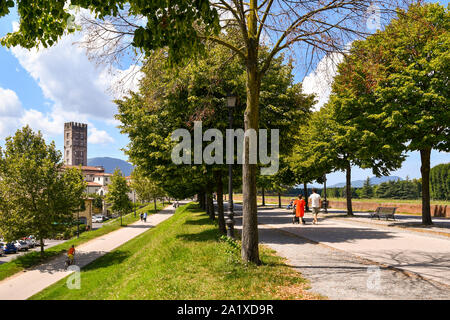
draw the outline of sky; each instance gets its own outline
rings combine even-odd
[[[27,124],[35,131],[40,130],[48,142],[54,140],[58,149],[63,150],[63,131],[65,122],[80,122],[88,124],[88,157],[112,157],[128,160],[122,150],[128,142],[127,136],[121,134],[117,127],[120,123],[113,118],[118,109],[111,100],[122,97],[116,93],[112,93],[110,89],[121,77],[134,67],[130,61],[124,60],[120,69],[115,67],[111,69],[91,61],[87,58],[84,49],[73,43],[81,39],[81,33],[64,37],[58,44],[48,49],[33,50],[29,51],[21,48],[6,49],[0,46],[0,146],[4,145],[5,138],[14,134],[17,129]],[[317,94],[319,103],[315,108],[319,108],[327,101],[330,90],[329,84],[335,68],[329,59],[322,59],[304,79],[300,79],[300,74],[304,74],[304,70],[297,70],[298,74],[296,81],[303,81],[305,92]],[[414,178],[420,178],[420,156],[418,152],[411,152],[401,169],[393,172],[392,175]],[[13,30],[17,23],[17,16],[12,14],[0,19],[0,37]],[[431,161],[432,166],[442,163],[450,162],[450,154],[433,151]],[[354,167],[352,180],[360,180],[373,176],[370,170],[364,170]],[[329,185],[345,181],[345,173],[338,172],[327,175]],[[137,78],[127,83],[128,89],[137,90]],[[447,5],[449,0],[438,2]],[[328,80],[324,81],[325,73]]]

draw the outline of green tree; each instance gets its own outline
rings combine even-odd
[[[430,170],[431,197],[436,200],[450,200],[450,163],[445,164],[441,164],[434,167]]]
[[[163,1],[117,0],[105,1],[72,0],[70,4],[91,10],[97,18],[104,20],[111,16],[119,21],[116,25],[111,23],[113,36],[110,41],[117,44],[124,38],[131,36],[132,40],[125,43],[125,48],[131,44],[148,54],[159,48],[167,47],[170,61],[176,62],[199,52],[205,52],[205,42],[213,41],[231,50],[242,59],[246,69],[246,100],[244,116],[245,130],[260,128],[260,112],[261,82],[276,56],[281,52],[297,43],[309,47],[303,52],[328,52],[343,49],[351,37],[365,35],[360,25],[367,22],[366,12],[370,5],[378,5],[384,9],[395,8],[395,1],[384,1],[342,0],[292,1],[284,0],[277,2],[272,0],[264,1],[251,0],[247,3],[241,0],[230,2],[224,0],[216,1],[197,0],[193,1]],[[5,16],[16,2],[20,19],[19,30],[6,36],[1,43],[10,46],[20,45],[29,48],[40,44],[51,45],[63,35],[65,30],[76,30],[68,21],[70,17],[64,7],[65,1],[44,0],[39,2],[39,6],[31,6],[26,0],[9,0],[0,2],[0,13]],[[243,212],[242,257],[244,261],[259,263],[257,210],[256,201],[256,188],[257,166],[246,161],[242,166]],[[238,43],[219,36],[221,21],[224,26],[236,25],[239,38]],[[265,36],[272,39],[269,54],[262,56],[261,49],[267,46]],[[250,156],[250,140],[246,136],[244,148],[245,160]],[[144,25],[141,20],[134,23],[123,22],[126,16],[147,19]],[[327,16],[331,16],[335,18],[331,24]],[[119,54],[124,52],[118,49]]]
[[[329,103],[313,114],[301,134],[306,136],[304,151],[297,159],[298,167],[303,167],[308,174],[320,179],[327,173],[338,170],[346,172],[346,179],[345,196],[347,200],[347,215],[353,215],[352,204],[352,197],[357,197],[356,192],[352,191],[351,182],[351,166],[355,165],[364,168],[370,168],[375,176],[387,175],[390,170],[398,168],[403,160],[402,149],[397,149],[386,147],[386,141],[387,137],[377,125],[376,121],[365,123],[363,127],[361,122],[355,121],[355,117],[342,107],[352,104],[352,98],[348,98],[341,90],[347,90],[351,84],[344,86],[343,79],[338,75],[335,81],[331,98]]]
[[[122,122],[121,130],[131,138],[126,151],[131,161],[141,169],[150,177],[158,182],[166,192],[176,191],[179,199],[198,193],[201,205],[209,210],[210,217],[214,217],[211,211],[212,194],[214,190],[220,194],[223,188],[222,184],[227,172],[227,166],[220,164],[195,164],[191,156],[189,156],[190,165],[178,165],[173,163],[171,156],[173,148],[177,142],[171,141],[172,132],[182,128],[188,130],[193,137],[194,121],[201,121],[203,132],[210,128],[216,128],[223,132],[228,128],[228,113],[225,100],[226,92],[231,91],[236,93],[238,97],[237,107],[233,109],[234,128],[242,128],[245,99],[245,67],[239,57],[233,55],[229,50],[217,45],[209,45],[209,54],[196,62],[179,69],[177,77],[173,77],[173,70],[166,67],[164,51],[155,52],[144,69],[145,75],[140,86],[140,92],[127,99],[117,102],[120,111],[116,118]],[[261,114],[264,119],[261,123],[262,129],[280,129],[280,153],[281,157],[292,152],[296,142],[295,136],[301,123],[300,119],[308,113],[313,101],[313,97],[303,94],[301,84],[293,84],[293,66],[283,62],[283,56],[274,60],[262,84]],[[285,183],[284,174],[285,162],[280,158],[280,169],[275,177],[260,177],[275,183]],[[240,184],[241,166],[234,166],[234,185]],[[219,200],[218,204],[219,224],[223,232],[222,218],[223,206]],[[203,142],[203,149],[210,143]],[[204,201],[207,193],[209,202]],[[227,161],[223,156],[222,163]]]
[[[126,178],[121,173],[120,169],[116,168],[113,175],[111,183],[108,187],[108,192],[106,196],[106,201],[111,204],[111,209],[115,212],[119,213],[122,226],[122,215],[126,214],[132,210],[132,203],[128,196],[128,193],[131,192],[131,188],[128,186]]]
[[[7,137],[4,151],[0,148],[0,230],[6,241],[11,241],[32,234],[40,241],[42,256],[44,251],[44,239],[51,238],[60,232],[70,227],[74,221],[74,213],[80,210],[83,206],[86,185],[79,169],[69,169],[63,170],[60,152],[56,150],[54,142],[47,146],[40,132],[36,134],[27,126],[20,130],[12,137]]]
[[[94,207],[98,209],[102,209],[103,207],[103,197],[98,194],[93,194],[89,196],[93,198],[93,203],[92,201],[93,207]]]
[[[449,66],[448,52],[450,51],[449,20],[449,10],[438,4],[416,4],[410,6],[408,11],[399,11],[398,15],[383,32],[379,32],[365,40],[353,44],[351,61],[347,65],[348,74],[358,81],[360,89],[353,100],[366,110],[361,114],[367,121],[377,119],[382,121],[382,129],[390,132],[391,140],[389,145],[403,143],[403,149],[411,151],[419,151],[421,156],[422,194],[422,223],[432,224],[430,208],[430,157],[432,149],[448,152],[450,148],[450,132],[448,123],[450,123],[448,74]]]
[[[370,179],[371,178],[367,177],[366,181],[365,181],[363,186],[361,189],[361,198],[371,198],[374,196],[374,192],[373,187],[370,183]]]
[[[156,212],[156,208],[157,199],[165,196],[164,190],[160,187],[156,181],[152,180],[142,172],[139,168],[135,168],[131,175],[131,188],[135,191],[138,196],[139,200],[147,202],[154,201],[154,208]]]

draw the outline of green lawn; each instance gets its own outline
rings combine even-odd
[[[50,248],[44,251],[44,258],[41,259],[40,252],[31,252],[21,256],[9,262],[0,265],[0,281],[14,274],[23,270],[37,265],[67,251],[72,245],[76,246],[116,230],[120,228],[120,218],[118,218],[107,222],[100,228],[96,230],[82,233],[79,238],[74,238],[63,243]],[[123,216],[123,226],[136,222],[140,219],[139,214],[145,211],[152,213],[155,213],[154,208],[154,204],[151,204],[143,208],[137,210],[136,219],[134,216],[134,212],[127,215]],[[161,203],[157,203],[157,212],[164,208]]]
[[[233,243],[221,240],[217,227],[195,204],[191,203],[178,209],[175,215],[157,226],[102,257],[81,270],[81,290],[68,290],[65,278],[36,295],[32,299],[198,299],[308,299],[318,298],[305,291],[307,284],[300,274],[284,264],[283,259],[275,255],[273,251],[261,247],[262,266],[245,265],[240,262],[239,248],[234,248]]]

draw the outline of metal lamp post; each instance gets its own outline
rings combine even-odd
[[[326,181],[327,183],[326,173],[324,176],[324,203],[325,201],[324,208],[324,212],[327,213],[328,213],[327,206],[328,208],[327,193]]]
[[[133,189],[133,200],[134,214],[135,219],[136,217],[136,205],[135,196],[135,192]]]
[[[233,196],[232,168],[233,165],[230,162],[229,167],[229,180],[228,191],[229,195],[228,204],[229,202],[228,209],[228,216],[225,222],[227,226],[227,236],[233,239],[235,238],[234,231],[234,227],[235,223],[234,219]],[[227,96],[227,106],[229,114],[229,128],[233,130],[233,110],[236,104],[237,97],[230,93]]]

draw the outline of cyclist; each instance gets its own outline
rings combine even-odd
[[[70,265],[72,265],[74,261],[75,249],[73,244],[72,246],[68,251],[67,256],[68,254],[69,264]]]

